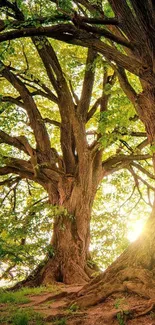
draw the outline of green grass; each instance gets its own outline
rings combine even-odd
[[[41,314],[36,312],[31,308],[21,309],[17,309],[9,308],[7,314],[5,312],[5,315],[0,315],[0,324],[2,324],[5,322],[6,322],[13,325],[26,325],[30,324],[30,322],[36,325],[44,325],[45,323]]]
[[[11,319],[13,325],[28,325],[29,323],[29,321],[34,321],[32,322],[36,325],[43,325],[44,323],[43,318],[44,317],[40,315],[42,314],[36,312],[32,309],[28,309],[24,310],[20,309],[19,310],[15,312]]]
[[[1,289],[0,294],[0,303],[1,303],[22,304],[27,303],[31,300],[27,297],[24,296],[26,295],[21,292],[12,292],[2,291]]]
[[[25,287],[17,291],[9,291],[1,289],[0,292],[0,303],[5,303],[22,304],[30,302],[30,299],[26,296],[29,295],[37,295],[43,292],[57,292],[57,290],[56,286],[51,286],[47,287],[41,286],[40,287],[32,288]]]
[[[55,325],[66,325],[66,319],[64,316],[63,318],[55,320],[53,323]]]
[[[69,307],[68,311],[71,313],[77,312],[79,310],[79,306],[75,303],[73,304]]]
[[[8,291],[5,289],[0,289],[0,304],[4,304],[2,308],[1,307],[0,320],[0,324],[4,324],[21,325],[27,325],[31,324],[40,325],[44,325],[46,324],[44,320],[42,315],[36,312],[31,308],[28,308],[19,306],[19,305],[24,304],[30,302],[30,298],[28,296],[34,295],[38,295],[44,292],[58,293],[58,290],[56,286],[49,286],[47,287],[43,286],[39,286],[41,287],[34,288],[30,288],[26,287],[21,289],[17,291]],[[63,321],[62,324],[63,325]]]
[[[37,295],[43,292],[55,292],[57,291],[57,287],[54,285],[52,286],[46,286],[48,287],[44,286],[36,287],[32,288],[26,287],[21,288],[18,292],[22,293],[24,295]]]

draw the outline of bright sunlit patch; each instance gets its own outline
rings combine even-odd
[[[128,238],[130,242],[132,242],[136,240],[138,238],[142,231],[144,227],[144,220],[136,220],[133,224],[133,226],[131,230],[129,230],[127,238]]]

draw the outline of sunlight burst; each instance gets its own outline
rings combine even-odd
[[[129,230],[127,238],[128,238],[130,242],[132,242],[136,240],[139,236],[143,230],[144,229],[144,225],[145,221],[143,220],[136,220],[133,224],[132,229]]]

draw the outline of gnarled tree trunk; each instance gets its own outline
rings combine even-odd
[[[61,213],[61,215],[55,217],[53,231],[53,235],[51,241],[51,245],[53,252],[53,256],[49,258],[47,263],[40,272],[40,278],[39,282],[45,284],[50,283],[54,281],[58,281],[63,282],[67,284],[76,283],[85,283],[90,280],[91,270],[87,265],[87,262],[89,258],[89,250],[88,252],[90,236],[89,230],[90,224],[90,211],[91,209],[89,199],[86,203],[84,198],[82,198],[81,193],[77,193],[73,203],[69,201],[67,205],[71,205],[70,206],[67,213],[67,210]]]
[[[93,272],[97,269],[95,265],[90,267],[90,256],[89,252],[90,234],[90,224],[91,210],[99,179],[100,171],[98,176],[92,167],[95,160],[90,160],[89,153],[85,162],[85,167],[87,164],[87,173],[83,172],[83,177],[86,181],[80,180],[79,175],[75,178],[70,176],[66,176],[62,175],[59,180],[57,191],[59,199],[58,211],[61,213],[54,217],[53,232],[51,242],[51,253],[46,259],[44,265],[40,265],[26,280],[22,282],[22,285],[30,286],[34,286],[42,284],[49,284],[55,281],[62,282],[68,284],[76,283],[79,284],[84,284],[89,281]],[[53,186],[52,189],[49,182],[45,187],[49,195],[49,203],[53,204]]]

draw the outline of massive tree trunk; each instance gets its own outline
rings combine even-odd
[[[57,205],[57,214],[54,218],[52,239],[51,240],[49,248],[49,254],[46,259],[44,265],[40,265],[22,284],[28,286],[34,286],[42,284],[49,284],[55,281],[62,282],[68,284],[76,283],[79,284],[86,284],[90,279],[92,274],[96,268],[96,266],[93,267],[90,261],[89,247],[90,239],[90,220],[93,201],[96,193],[99,180],[99,176],[101,172],[101,160],[100,163],[100,172],[97,172],[91,167],[95,164],[94,159],[90,160],[90,152],[86,157],[84,170],[87,165],[87,173],[83,172],[83,177],[85,180],[79,178],[79,175],[75,178],[71,176],[66,176],[62,175],[59,180],[57,188],[57,195],[59,199],[59,205]],[[49,195],[49,204],[53,204],[53,186],[50,182],[44,185]],[[55,193],[55,199],[56,197],[56,191]]]
[[[55,281],[63,282],[67,284],[76,283],[85,283],[89,281],[91,274],[91,270],[88,266],[87,263],[89,259],[89,250],[90,233],[89,229],[90,225],[90,214],[91,210],[92,202],[90,202],[89,197],[82,197],[82,191],[79,187],[74,190],[74,198],[71,197],[67,203],[68,210],[66,206],[64,208],[60,206],[60,210],[62,210],[62,213],[54,218],[53,235],[51,241],[51,247],[53,255],[49,259],[47,263],[39,273],[39,284],[41,283],[46,284]]]

